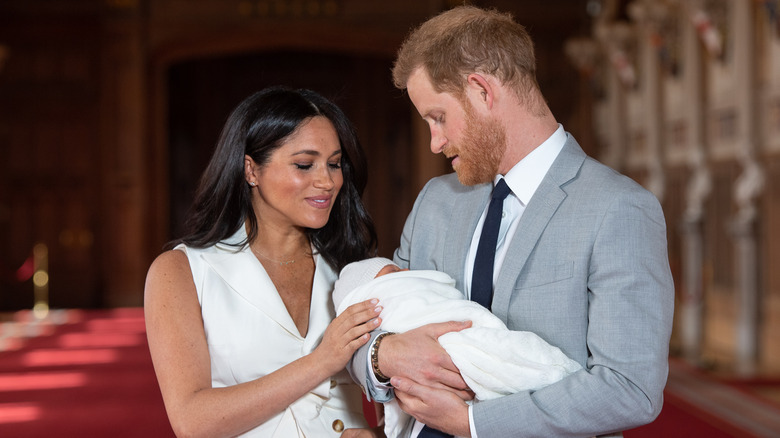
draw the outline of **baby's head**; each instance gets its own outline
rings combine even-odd
[[[398,272],[408,270],[406,269],[402,269],[398,266],[392,262],[389,263],[382,268],[381,268],[374,278],[377,278],[390,273]]]
[[[341,302],[348,293],[360,286],[367,283],[373,279],[387,274],[403,270],[389,259],[381,257],[375,257],[351,263],[343,268],[334,286],[333,299],[337,311]]]

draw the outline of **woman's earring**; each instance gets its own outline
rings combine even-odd
[[[255,187],[256,183],[255,185],[255,182],[251,182],[248,184],[252,187]]]

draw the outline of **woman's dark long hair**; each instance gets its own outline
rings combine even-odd
[[[237,245],[242,247],[252,242],[257,236],[258,226],[251,202],[251,189],[244,179],[244,156],[248,155],[260,166],[265,165],[274,151],[305,122],[314,116],[324,116],[332,122],[340,141],[343,184],[326,225],[319,229],[306,229],[306,233],[315,248],[333,268],[339,271],[348,263],[375,255],[377,242],[373,221],[363,205],[361,197],[367,181],[366,159],[352,124],[338,106],[314,91],[272,87],[253,94],[237,106],[229,117],[222,131],[215,151],[202,177],[187,223],[187,234],[176,242],[199,248],[211,246],[230,237],[248,220],[249,226],[247,240]]]

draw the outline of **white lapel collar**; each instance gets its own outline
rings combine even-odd
[[[247,244],[241,249],[219,244],[213,247],[213,252],[202,253],[202,257],[206,262],[223,280],[236,293],[244,299],[251,305],[275,321],[285,330],[295,337],[302,339],[275,286],[258,260],[251,252]],[[227,241],[232,242],[240,242],[247,237],[244,228],[240,227],[239,231]]]
[[[332,289],[338,275],[330,267],[321,255],[315,253],[314,257],[315,263],[315,271],[313,283],[309,317],[309,325],[307,334],[304,343],[304,353],[307,354],[313,350],[320,342],[325,330],[335,316],[335,312],[332,300]]]

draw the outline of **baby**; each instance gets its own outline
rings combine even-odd
[[[378,298],[383,309],[381,330],[393,332],[404,332],[429,323],[452,321],[472,321],[472,327],[456,332],[445,333],[438,339],[475,395],[476,400],[492,399],[517,392],[537,390],[581,369],[581,365],[567,357],[560,349],[549,344],[534,333],[509,330],[501,320],[480,304],[465,299],[462,293],[456,289],[454,279],[442,272],[429,270],[402,270],[389,259],[378,257],[352,263],[344,267],[335,285],[333,300],[338,315],[352,304],[371,298]],[[409,424],[410,416],[402,412],[394,400],[385,404],[385,432],[388,438],[399,436]]]

